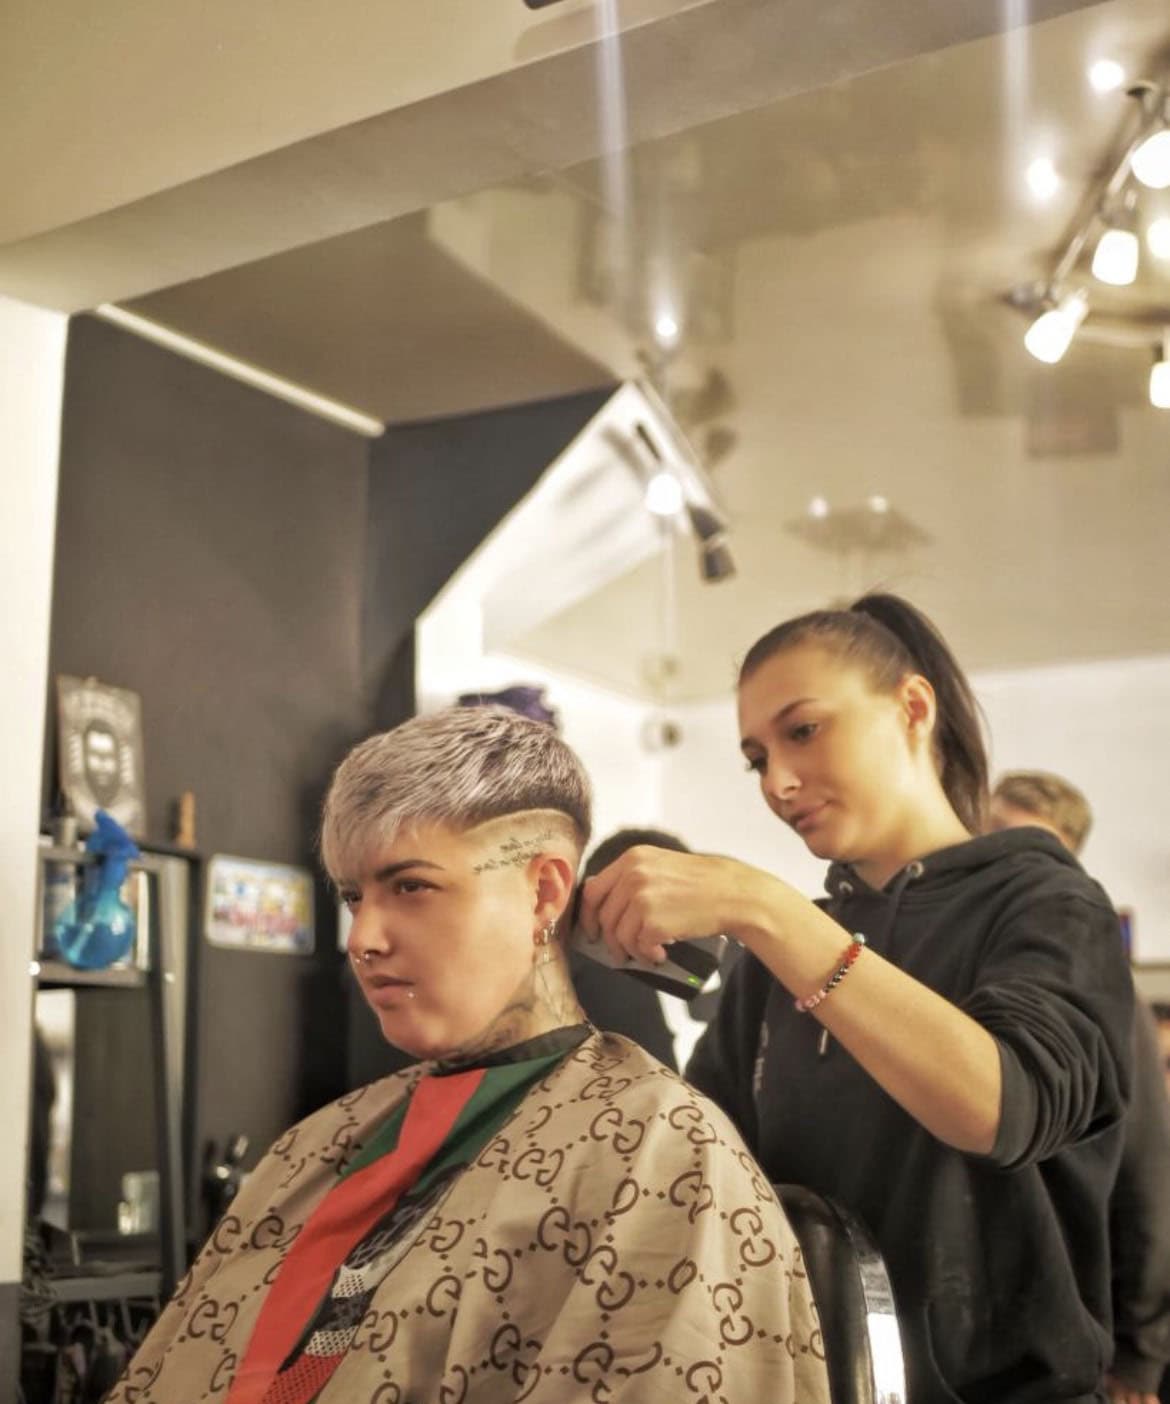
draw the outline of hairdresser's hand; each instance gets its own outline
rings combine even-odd
[[[1158,1395],[1154,1392],[1148,1392],[1128,1384],[1113,1375],[1107,1375],[1105,1381],[1106,1392],[1111,1404],[1158,1404]]]
[[[764,885],[783,886],[765,873],[728,858],[641,846],[633,847],[583,886],[579,923],[588,936],[604,939],[616,959],[635,959],[661,964],[666,957],[665,947],[674,941],[721,934],[736,935],[738,921]]]

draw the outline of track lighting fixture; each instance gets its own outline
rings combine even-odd
[[[1127,286],[1133,283],[1137,275],[1139,256],[1139,242],[1136,232],[1131,228],[1115,225],[1106,229],[1099,239],[1092,261],[1092,274],[1099,281],[1115,286]]]
[[[674,519],[680,530],[694,539],[698,552],[700,577],[706,583],[716,583],[735,575],[735,566],[729,544],[729,522],[708,476],[695,451],[662,398],[649,383],[642,380],[635,385],[646,412],[633,421],[633,457],[626,457],[644,483],[643,502],[648,511],[664,520]]]
[[[1115,346],[1149,346],[1148,311],[1138,316],[1130,302],[1111,303],[1105,288],[1094,289],[1094,317],[1086,323],[1090,306],[1083,270],[1092,248],[1091,271],[1098,284],[1125,288],[1137,280],[1141,250],[1138,231],[1145,224],[1145,241],[1149,254],[1156,259],[1170,259],[1170,217],[1152,218],[1147,201],[1143,209],[1143,188],[1170,188],[1170,79],[1157,81],[1132,82],[1125,93],[1141,107],[1129,136],[1085,193],[1079,217],[1044,283],[1022,283],[1010,292],[1008,302],[1034,317],[1024,336],[1025,348],[1038,360],[1053,365],[1063,358],[1075,337]],[[1150,400],[1158,407],[1170,407],[1170,356],[1164,346],[1150,376]],[[1115,66],[1090,75],[1093,86],[1103,92],[1115,86]],[[1170,321],[1169,307],[1154,314]]]
[[[1148,226],[1146,232],[1146,241],[1148,250],[1153,257],[1160,260],[1170,260],[1170,217],[1163,216],[1155,219]]]
[[[1161,190],[1170,187],[1170,128],[1164,127],[1147,137],[1132,153],[1131,165],[1135,178],[1150,189]]]
[[[1033,357],[1048,364],[1055,364],[1064,357],[1088,311],[1088,298],[1081,289],[1064,296],[1055,306],[1045,311],[1033,322],[1025,336],[1025,347]]]

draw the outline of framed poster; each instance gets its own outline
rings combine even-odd
[[[205,932],[208,942],[219,947],[298,955],[312,954],[315,948],[313,877],[309,871],[297,867],[215,854],[208,863]]]
[[[103,809],[134,837],[142,838],[145,830],[145,800],[141,703],[137,693],[101,683],[96,679],[58,675],[57,686],[60,785],[83,831],[94,829],[96,810]]]

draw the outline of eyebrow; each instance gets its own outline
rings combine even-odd
[[[813,697],[803,697],[792,701],[786,704],[769,719],[768,726],[770,728],[783,721],[787,715],[804,704],[818,701]],[[762,744],[750,736],[741,739],[740,746],[741,751],[745,751],[750,747],[757,748]]]
[[[402,872],[414,868],[424,868],[443,871],[442,865],[422,858],[410,858],[397,862],[388,864],[375,871],[373,878],[375,882],[381,882],[388,881]]]

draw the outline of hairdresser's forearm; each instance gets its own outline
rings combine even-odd
[[[827,999],[805,1017],[818,1019],[830,1033],[909,1114],[942,1142],[967,1152],[989,1153],[994,1145],[1000,1120],[1001,1070],[997,1045],[989,1032],[955,1006],[867,948]],[[837,967],[849,940],[837,923],[782,884],[766,878],[754,893],[744,893],[744,907],[730,924],[739,939],[795,997],[808,996],[821,987]]]

